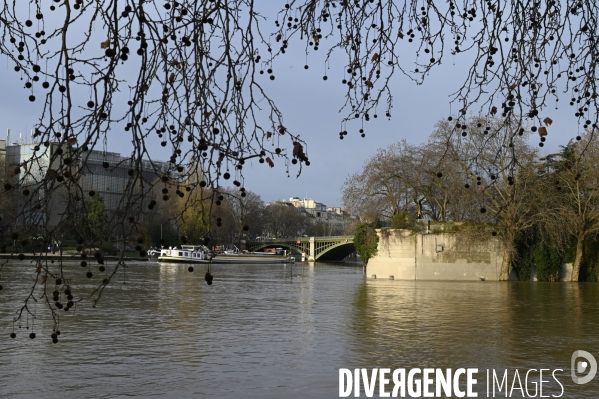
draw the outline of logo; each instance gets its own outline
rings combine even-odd
[[[571,361],[571,375],[572,379],[575,384],[585,384],[591,381],[595,376],[597,372],[597,362],[593,355],[586,351],[582,350],[577,350],[572,354]],[[586,372],[588,369],[588,375],[580,377],[576,374],[581,374]],[[580,358],[584,358],[586,360],[581,360]]]

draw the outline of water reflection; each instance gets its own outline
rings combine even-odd
[[[585,386],[574,386],[569,378],[570,354],[580,348],[599,356],[598,310],[599,284],[539,283],[443,282],[364,280],[361,267],[333,265],[249,265],[213,267],[214,285],[206,286],[202,265],[190,274],[186,265],[134,263],[107,289],[98,307],[91,308],[88,301],[78,305],[74,313],[62,314],[60,344],[52,345],[49,335],[52,324],[38,306],[37,339],[29,340],[25,323],[16,340],[9,339],[12,312],[33,280],[30,264],[14,264],[3,271],[4,290],[0,296],[0,374],[0,396],[24,398],[75,396],[80,397],[101,397],[148,396],[180,398],[206,396],[239,398],[338,397],[338,368],[367,367],[409,368],[416,367],[479,367],[482,377],[485,369],[564,368],[560,377],[567,391],[563,397],[596,398],[599,378]],[[92,289],[91,281],[77,279],[76,298]],[[66,266],[73,274],[86,272],[75,264]]]
[[[485,369],[496,369],[499,375],[507,368],[510,386],[515,368],[524,373],[529,369],[564,369],[556,374],[566,389],[564,397],[597,397],[598,379],[585,386],[577,386],[570,380],[570,357],[576,349],[585,349],[599,355],[598,309],[596,305],[599,286],[595,284],[438,282],[368,280],[357,289],[352,327],[353,349],[344,360],[358,367],[386,367],[395,368],[438,367],[442,368],[475,367],[480,369],[479,377],[484,377]],[[552,380],[545,387],[547,393],[559,395],[562,389]],[[481,380],[481,395],[485,392],[486,377]]]

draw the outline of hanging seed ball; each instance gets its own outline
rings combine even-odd
[[[58,339],[57,338],[53,338],[52,341],[54,344],[58,343]]]
[[[106,278],[105,277],[102,281],[102,282],[105,286],[108,282],[108,279]]]
[[[22,253],[21,252],[18,256],[19,261],[20,260],[24,260],[25,259],[25,255]]]
[[[95,192],[96,191],[92,190],[90,191],[89,192],[89,196],[91,197],[95,196]]]
[[[229,172],[225,172],[223,175],[223,177],[226,181],[227,180],[230,178],[230,174]]]
[[[3,288],[3,287],[0,283],[0,292]]]
[[[32,102],[34,102],[36,98],[35,97],[34,95],[30,95],[29,97],[29,101]]]
[[[10,335],[10,338],[14,339],[15,337],[16,339],[16,335],[13,331]]]
[[[9,190],[13,187],[12,186],[10,183],[5,183],[4,185],[4,189],[8,191]]]
[[[108,162],[103,162],[103,165],[102,163],[103,168],[107,169],[110,166]]]
[[[88,100],[87,105],[89,108],[93,108],[95,104],[93,101],[89,101]]]
[[[36,337],[36,335],[33,331],[32,334],[31,332],[29,336],[30,338],[31,339],[35,339]]]
[[[244,224],[243,229],[244,231],[248,231],[249,230],[249,226],[245,225]]]
[[[101,272],[104,272],[105,270],[105,266],[101,265],[99,268],[100,273]]]
[[[147,256],[147,252],[144,250],[140,251],[139,252],[140,257],[145,258]]]
[[[57,278],[55,282],[56,282],[56,285],[60,285],[62,284],[62,280],[59,278]]]
[[[491,234],[493,235],[491,236],[496,236],[497,234],[496,230],[495,232],[494,230]]]
[[[66,288],[64,292],[67,296],[70,295],[71,295],[71,291],[68,287],[67,290]]]
[[[576,140],[579,141],[581,140],[581,136],[576,136]]]
[[[69,300],[69,301],[73,299],[73,295],[69,295],[71,294],[67,295],[67,300]]]
[[[480,209],[480,213],[486,213],[486,209],[487,208],[483,207]]]
[[[74,306],[74,302],[73,301],[69,301],[67,304],[68,307],[70,308]]]
[[[444,175],[440,172],[439,172],[436,174],[438,178],[440,178]]]
[[[465,188],[467,189],[471,187],[470,186],[469,184],[465,184]]]
[[[94,274],[90,271],[89,270],[86,274],[87,279],[88,278],[91,278],[93,275]]]
[[[188,269],[189,272],[193,272],[194,270],[193,266],[189,266]]]
[[[94,253],[94,257],[96,258],[100,258],[102,256],[101,252],[97,251]]]

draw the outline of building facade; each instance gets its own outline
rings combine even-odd
[[[305,217],[307,223],[306,224],[305,232],[314,235],[336,235],[343,234],[356,219],[340,207],[328,207],[324,204],[313,199],[296,197],[292,197],[287,200],[274,201],[266,204],[268,206],[285,206],[294,208],[297,212]]]
[[[162,176],[169,175],[176,182],[181,176],[169,162],[139,160],[123,156],[118,153],[93,150],[89,151],[73,151],[74,147],[67,142],[23,143],[19,142],[6,145],[6,141],[0,139],[0,156],[5,155],[4,168],[5,172],[4,181],[15,189],[11,191],[15,214],[22,214],[25,223],[54,226],[68,213],[76,213],[79,208],[77,201],[88,198],[91,192],[101,198],[107,213],[113,213],[122,208],[130,201],[138,207],[155,198],[164,184],[157,184]],[[42,204],[43,210],[33,204]],[[68,181],[68,184],[57,184]]]

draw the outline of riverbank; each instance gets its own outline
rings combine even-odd
[[[0,259],[25,260],[37,260],[44,259],[55,260],[78,261],[82,260],[81,254],[75,251],[64,251],[66,252],[46,253],[0,253]],[[125,256],[122,260],[129,261],[134,261],[138,262],[148,261],[148,258],[134,257],[129,257]],[[112,261],[121,259],[120,256],[103,255],[103,259]],[[95,259],[93,255],[88,255],[87,259]]]

